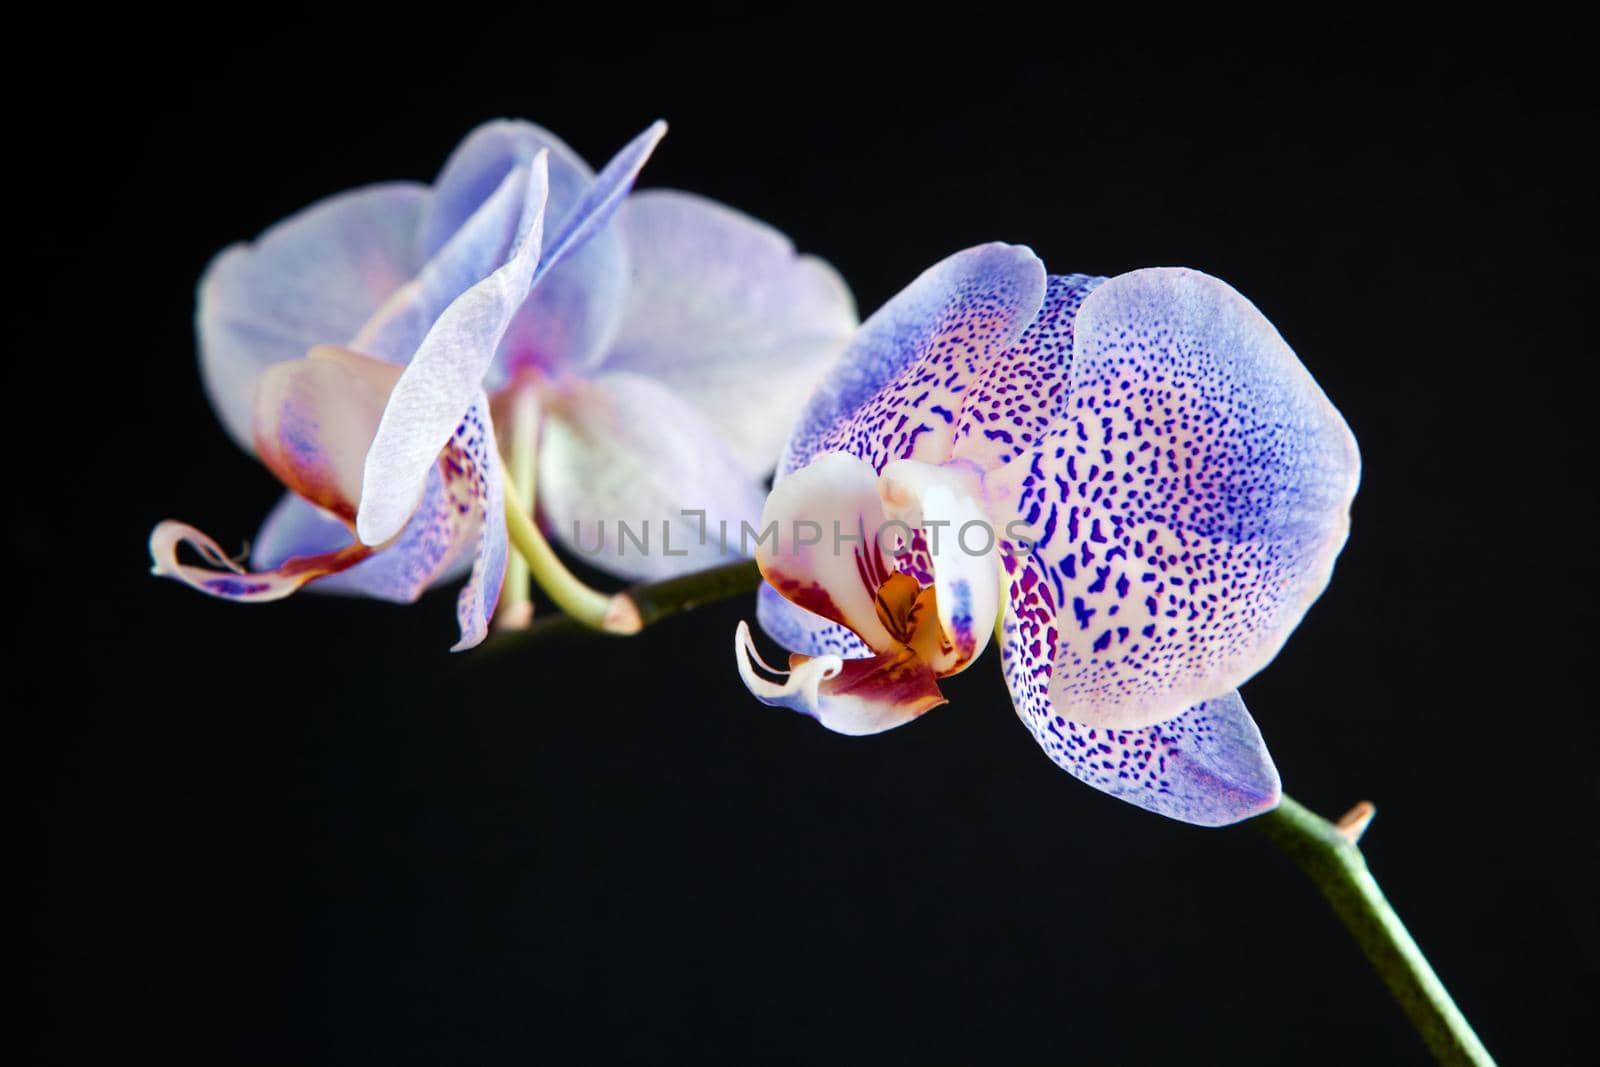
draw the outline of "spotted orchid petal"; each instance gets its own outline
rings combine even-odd
[[[203,381],[209,399],[224,427],[242,447],[250,448],[253,387],[260,374],[274,364],[299,360],[315,344],[347,342],[389,297],[414,276],[421,262],[415,251],[416,231],[429,197],[427,188],[410,182],[369,186],[328,198],[271,227],[252,243],[231,246],[213,259],[199,285],[196,318]]]
[[[503,586],[508,560],[509,542],[504,515],[504,480],[487,397],[481,390],[439,458],[439,468],[452,492],[457,513],[475,516],[480,531],[469,580],[458,595],[457,614],[461,637],[451,651],[464,651],[484,641]]]
[[[841,349],[858,322],[852,296],[837,272],[816,257],[797,255],[792,242],[777,230],[731,208],[689,193],[654,189],[628,197],[616,219],[628,253],[630,273],[625,312],[603,367],[652,375],[694,401],[734,445],[749,474],[763,477],[774,468],[789,430],[828,363]]]
[[[1002,641],[1003,667],[1019,717],[1052,761],[1088,785],[1156,813],[1196,825],[1221,827],[1276,808],[1281,796],[1281,780],[1256,726],[1236,690],[1196,703],[1168,721],[1132,730],[1089,726],[1066,719],[1050,698],[1048,664],[1039,645],[1019,638],[1017,619],[1008,619]]]
[[[1035,319],[1012,345],[993,359],[964,398],[956,421],[952,455],[983,470],[994,470],[1031,448],[1062,419],[1070,392],[1070,371],[1076,315],[1085,298],[1106,279],[1077,274],[1048,277],[1044,301]]]
[[[431,278],[453,278],[435,291],[442,292],[488,263],[501,262],[489,275],[462,291],[438,314],[394,388],[366,458],[356,533],[365,544],[379,544],[395,536],[418,506],[428,472],[482,390],[483,378],[511,319],[527,296],[540,252],[548,176],[543,153],[527,168],[516,168],[492,198],[434,258],[419,280],[419,295],[434,291]],[[418,295],[423,305],[432,305],[432,297]],[[501,205],[518,204],[515,214]]]
[[[988,363],[1012,344],[1038,312],[1044,297],[1046,277],[1043,263],[1025,247],[993,243],[958,252],[928,270],[863,324],[810,400],[786,448],[781,472],[795,471],[822,453],[843,450],[865,460],[877,471],[894,458],[941,463],[950,458],[956,420],[967,390],[980,379]]]
[[[559,541],[591,565],[633,579],[655,579],[700,569],[741,556],[742,526],[753,526],[762,506],[763,487],[743,469],[735,453],[703,414],[661,383],[636,374],[610,373],[571,387],[549,407],[539,452],[538,501],[544,516]],[[623,523],[633,534],[624,536]]]
[[[1087,727],[1135,730],[1171,720],[1187,707],[1229,692],[1272,658],[1326,582],[1344,540],[1360,462],[1348,427],[1270,323],[1244,298],[1219,280],[1188,269],[1150,269],[1114,277],[1086,296],[1076,317],[1071,386],[1060,427],[985,477],[992,511],[1026,521],[1031,551],[1014,560],[1007,617],[1008,654],[1021,655],[1045,678],[1054,712]]]

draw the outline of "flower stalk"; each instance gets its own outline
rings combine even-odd
[[[638,633],[643,625],[640,611],[628,591],[615,594],[602,593],[586,585],[563,564],[520,502],[525,493],[515,482],[506,470],[505,517],[510,543],[525,563],[532,578],[572,620],[590,629],[623,636]]]
[[[1438,1063],[1452,1065],[1488,1065],[1494,1061],[1381,890],[1356,842],[1376,810],[1369,804],[1359,805],[1338,823],[1328,821],[1285,794],[1278,808],[1249,821],[1283,851],[1314,883],[1355,940]]]
[[[1250,820],[1312,880],[1365,955],[1439,1064],[1481,1067],[1495,1062],[1382,892],[1357,844],[1376,810],[1365,801],[1336,823],[1323,818],[1285,794],[1277,809]],[[623,593],[636,609],[640,628],[706,604],[756,592],[762,579],[754,561],[740,561],[668,580],[637,585]],[[501,634],[489,646],[505,651],[536,635],[552,635],[572,626],[554,618],[519,633]]]
[[[506,505],[532,516],[535,500],[538,442],[540,430],[539,401],[536,384],[524,381],[515,386],[511,402],[506,495]],[[526,558],[518,551],[510,554],[495,625],[499,629],[517,630],[526,628],[533,616],[533,604],[530,594],[531,573]]]

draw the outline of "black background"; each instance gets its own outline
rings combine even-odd
[[[1592,677],[1593,385],[1589,58],[1575,30],[1519,9],[1488,23],[1198,14],[1177,23],[1148,10],[1043,20],[991,7],[878,21],[806,6],[745,19],[684,12],[652,24],[620,11],[566,21],[459,6],[357,26],[276,10],[227,29],[98,24],[17,107],[41,193],[15,202],[13,224],[42,226],[19,341],[21,513],[11,524],[24,800],[34,1059],[83,1063],[144,1049],[170,1062],[651,1060],[684,1054],[715,1061],[1423,1062],[1423,1048],[1311,886],[1258,832],[1193,830],[1102,797],[1051,767],[1014,720],[993,658],[946,685],[952,704],[899,732],[852,740],[751,700],[732,669],[731,633],[751,602],[713,606],[631,641],[563,640],[501,656],[455,655],[452,593],[403,608],[310,596],[247,610],[148,577],[142,539],[160,518],[183,517],[232,545],[251,535],[278,491],[272,477],[231,446],[203,400],[191,337],[192,286],[211,254],[326,194],[377,179],[430,178],[460,135],[489,116],[532,117],[597,163],[658,114],[673,126],[640,183],[696,189],[772,222],[843,271],[866,314],[942,255],[991,238],[1030,244],[1057,273],[1187,264],[1227,278],[1271,317],[1352,424],[1365,459],[1352,536],[1329,589],[1276,661],[1244,689],[1293,795],[1330,816],[1369,798],[1381,811],[1365,842],[1372,867],[1490,1048],[1508,1064],[1578,1060],[1597,992]]]

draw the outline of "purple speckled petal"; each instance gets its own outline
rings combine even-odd
[[[780,470],[785,473],[801,468],[820,454],[843,450],[880,469],[893,459],[915,459],[938,464],[950,459],[956,420],[968,388],[979,380],[989,362],[1013,343],[1037,314],[1044,298],[1046,279],[1043,263],[1025,247],[993,243],[955,254],[929,269],[861,326],[814,394],[789,441]]]
[[[1009,617],[1019,622],[1011,640],[1028,650],[1033,669],[1046,671],[1055,713],[1078,723],[1127,731],[1170,720],[1186,707],[1232,690],[1271,659],[1325,584],[1346,534],[1360,463],[1349,428],[1269,322],[1237,292],[1214,278],[1184,269],[1150,269],[1114,277],[1089,294],[1078,311],[1070,393],[1058,424],[1032,447],[984,476],[994,521],[1023,520],[1033,551],[1013,562]]]
[[[504,514],[504,484],[487,395],[480,392],[440,457],[439,468],[459,507],[474,517],[480,532],[470,578],[459,594],[457,610],[461,638],[451,651],[462,651],[481,643],[487,634],[504,582],[508,556],[508,536]]]
[[[625,313],[603,367],[652,375],[693,401],[727,435],[752,475],[764,476],[774,468],[785,439],[812,390],[857,323],[853,298],[837,272],[816,257],[798,255],[791,241],[779,231],[736,210],[692,194],[667,190],[647,190],[627,198],[615,221],[624,238],[631,268]]]
[[[429,273],[438,265],[439,276],[464,277],[486,264],[497,264],[491,273],[453,299],[431,323],[414,356],[394,386],[366,459],[356,526],[358,537],[366,544],[379,545],[398,534],[419,502],[428,472],[482,390],[484,377],[512,318],[527,296],[540,250],[547,187],[546,156],[541,153],[528,169],[516,168],[485,207],[437,255],[419,280],[422,290],[430,289]],[[520,208],[515,214],[495,208],[481,228],[477,222],[503,197]],[[483,255],[479,248],[498,248],[495,255]]]
[[[1049,276],[1045,299],[1037,316],[1010,347],[993,359],[965,396],[956,424],[953,454],[986,471],[1002,466],[1033,445],[1062,419],[1069,393],[1074,321],[1084,298],[1106,279],[1083,275]]]
[[[202,376],[210,403],[230,435],[244,448],[251,448],[251,402],[255,380],[271,365],[301,358],[315,344],[345,344],[389,297],[413,277],[421,262],[415,251],[417,224],[429,198],[426,188],[414,183],[372,185],[330,197],[272,226],[251,243],[232,245],[210,263],[199,285],[196,319]]]
[[[1092,727],[1068,720],[1054,709],[1047,690],[1048,675],[1025,643],[1014,640],[1015,619],[1008,620],[1003,642],[1003,665],[1019,717],[1051,759],[1081,781],[1115,797],[1167,817],[1202,826],[1223,826],[1272,810],[1281,798],[1280,778],[1258,730],[1236,690],[1196,704],[1169,721],[1131,730]]]

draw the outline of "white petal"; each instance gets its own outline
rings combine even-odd
[[[550,407],[541,441],[537,494],[541,511],[559,540],[592,566],[630,578],[658,578],[693,571],[749,554],[741,549],[742,526],[753,530],[762,502],[762,486],[739,466],[730,448],[702,414],[662,384],[637,374],[603,374]],[[704,518],[683,515],[686,510],[704,512]],[[618,524],[625,523],[632,537],[625,537]]]
[[[762,475],[773,469],[784,440],[815,385],[857,324],[854,300],[839,274],[819,258],[799,255],[783,233],[736,210],[693,194],[651,189],[628,198],[616,219],[626,244],[632,272],[622,323],[603,366],[650,374],[671,385],[704,410],[733,443],[750,473]]]
[[[414,275],[419,265],[415,250],[417,223],[429,196],[425,187],[407,182],[369,186],[325,199],[269,228],[252,243],[230,246],[210,263],[199,285],[196,319],[202,375],[208,397],[227,431],[242,447],[250,448],[252,391],[259,374],[274,364],[301,358],[315,344],[346,344],[379,306]]]
[[[434,323],[394,389],[366,461],[356,532],[363,542],[376,545],[397,534],[417,505],[429,470],[482,389],[483,380],[509,322],[528,294],[542,239],[543,212],[547,190],[545,156],[537,156],[528,176],[514,250],[500,268],[456,298]]]

